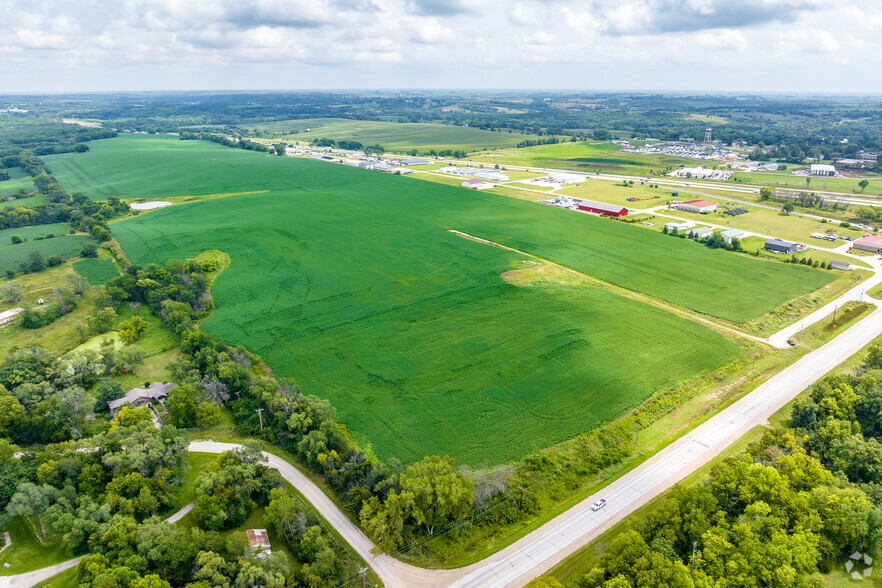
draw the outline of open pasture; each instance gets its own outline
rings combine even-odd
[[[67,235],[72,228],[66,223],[53,223],[48,224],[0,230],[0,245],[6,245],[11,243],[12,236],[17,236],[25,240],[32,240],[36,237],[44,237],[50,234],[56,236],[63,235]]]
[[[20,189],[24,189],[29,192],[34,191],[34,185],[32,179],[28,177],[23,178],[16,178],[0,181],[0,196],[8,196],[16,193]]]
[[[314,139],[327,138],[338,140],[355,140],[367,145],[379,144],[389,151],[405,152],[415,148],[421,152],[431,149],[440,150],[446,149],[472,151],[514,146],[523,140],[537,137],[514,132],[498,132],[461,126],[426,123],[402,123],[382,121],[367,121],[330,118],[326,119],[318,118],[254,124],[248,127],[283,133],[290,140],[310,142]],[[309,127],[311,132],[302,132]]]

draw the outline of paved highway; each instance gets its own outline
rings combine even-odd
[[[270,465],[277,468],[285,479],[297,488],[304,496],[372,568],[388,588],[421,588],[449,586],[475,588],[519,587],[545,572],[635,510],[663,492],[706,463],[755,426],[766,423],[769,417],[811,384],[821,378],[882,333],[882,308],[877,308],[868,316],[822,347],[808,354],[608,486],[503,550],[473,565],[454,570],[428,570],[405,564],[386,555],[372,555],[374,545],[311,480],[291,464],[274,455],[266,454]],[[21,576],[0,578],[0,586],[27,587],[76,564],[76,559],[63,564]],[[237,446],[213,441],[195,441],[190,444],[189,451],[218,453]],[[597,512],[591,511],[590,504],[602,497],[608,500],[607,507]]]

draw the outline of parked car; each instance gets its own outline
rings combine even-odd
[[[593,503],[591,507],[592,511],[598,511],[604,507],[605,507],[607,502],[605,498],[603,498]]]
[[[785,342],[790,346],[795,346],[795,342],[791,339],[789,339]]]

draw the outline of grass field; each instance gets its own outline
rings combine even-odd
[[[144,173],[186,159],[202,162],[172,181],[209,193],[230,192],[223,184],[227,168],[243,169],[238,178],[266,175],[261,185],[275,188],[269,193],[228,197],[166,208],[112,225],[114,233],[134,263],[191,257],[209,248],[229,252],[233,262],[212,287],[217,307],[202,329],[261,354],[279,374],[295,377],[305,392],[332,399],[347,424],[383,456],[397,455],[408,461],[433,453],[448,453],[470,464],[508,460],[576,434],[617,415],[657,391],[685,381],[732,358],[740,349],[727,339],[670,313],[596,289],[564,286],[515,287],[498,277],[522,258],[518,254],[460,238],[447,231],[454,228],[511,245],[579,269],[597,277],[707,311],[751,318],[831,279],[823,272],[713,251],[622,224],[499,196],[316,162],[278,158],[192,142],[123,137],[113,150],[98,146],[76,158],[105,155],[95,171],[80,163],[80,183],[65,186],[76,191],[86,184],[120,192],[127,185],[143,185]],[[108,162],[140,159],[127,151],[142,151],[147,170],[135,166],[117,174]],[[695,286],[695,267],[707,272],[700,289]],[[191,147],[200,157],[181,152]]]
[[[109,280],[115,277],[119,276],[119,271],[113,261],[109,259],[83,259],[74,263],[73,269],[88,281],[92,285],[102,285]]]
[[[57,236],[62,235],[68,235],[71,228],[67,223],[54,223],[48,224],[25,227],[21,227],[10,229],[0,230],[0,246],[11,244],[11,236],[17,236],[25,240],[32,240],[36,237],[44,237],[49,234]]]
[[[824,191],[854,193],[871,197],[882,193],[882,178],[872,175],[867,176],[869,184],[862,194],[857,183],[863,178],[846,178],[812,177],[810,183],[806,185],[806,176],[798,176],[785,172],[742,172],[733,175],[730,181],[739,181],[745,184],[759,185],[775,187],[784,187],[804,191]]]
[[[21,516],[12,519],[5,529],[10,533],[12,544],[0,554],[0,562],[9,563],[9,568],[0,567],[0,576],[4,576],[20,574],[58,563],[72,557],[62,545],[60,540],[50,535],[44,540],[35,533],[35,529],[39,530],[39,524],[35,518],[29,520]]]
[[[668,168],[674,169],[682,165],[695,166],[695,160],[660,154],[639,154],[622,152],[620,146],[611,143],[579,142],[566,142],[557,144],[515,149],[494,150],[499,156],[474,155],[470,158],[477,162],[505,165],[534,166],[561,169],[569,169],[585,172],[648,174],[652,171],[662,171]]]
[[[18,271],[19,263],[25,260],[32,251],[39,251],[45,259],[53,255],[59,255],[64,260],[78,256],[85,243],[94,241],[90,235],[67,235],[58,237],[36,241],[29,241],[14,245],[0,245],[0,271],[11,269]]]
[[[33,181],[29,178],[19,178],[15,179],[0,181],[0,196],[7,196],[15,193],[22,188],[30,192],[34,190],[34,186]]]
[[[427,123],[404,123],[327,118],[280,121],[250,125],[249,127],[267,131],[284,133],[288,139],[308,142],[321,138],[355,140],[367,145],[379,144],[389,151],[404,152],[414,149],[424,152],[430,149],[441,150],[446,149],[472,151],[514,146],[524,140],[538,137],[514,132],[497,132],[468,127]],[[301,132],[307,128],[312,128],[309,133]]]

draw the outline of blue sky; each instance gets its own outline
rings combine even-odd
[[[850,92],[882,93],[882,38],[882,5],[871,0],[514,0],[65,0],[5,0],[4,34],[0,39],[0,92],[227,89],[423,88],[656,89],[715,91]]]

